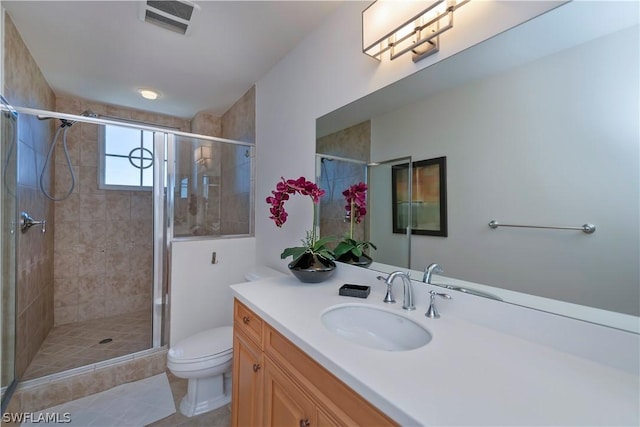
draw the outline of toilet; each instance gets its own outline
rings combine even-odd
[[[167,357],[167,367],[176,377],[188,379],[188,390],[180,404],[180,412],[185,416],[190,417],[214,410],[227,404],[231,401],[231,377],[233,338],[233,328],[229,326],[223,326],[200,332],[178,342],[169,349]],[[245,280],[251,281],[284,276],[284,274],[270,268],[261,266],[252,269],[245,274]]]

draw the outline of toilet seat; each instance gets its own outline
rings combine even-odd
[[[232,349],[227,350],[227,351],[213,355],[200,357],[200,358],[185,359],[181,359],[173,357],[169,355],[167,357],[168,364],[172,366],[180,365],[184,367],[184,366],[189,365],[216,365],[224,363],[232,359]]]
[[[233,328],[230,326],[225,326],[203,331],[185,339],[179,342],[169,350],[167,357],[169,362],[177,364],[198,363],[221,358],[221,362],[225,361],[232,357],[233,337]]]

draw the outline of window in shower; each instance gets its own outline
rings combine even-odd
[[[100,132],[100,189],[132,190],[151,190],[153,183],[153,132],[149,131],[113,125],[102,125]]]

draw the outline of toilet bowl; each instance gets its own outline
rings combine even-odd
[[[169,349],[167,357],[167,368],[177,377],[188,380],[187,394],[182,399],[180,405],[180,412],[185,416],[190,417],[214,410],[227,404],[231,401],[231,376],[233,340],[233,330],[231,326],[223,326],[216,328],[205,330],[178,342]],[[271,277],[283,276],[283,274],[266,267],[256,267],[245,274],[245,280],[253,281]]]
[[[186,416],[191,417],[216,409],[230,402],[231,398],[231,375],[233,336],[232,326],[226,326],[207,330],[198,333],[179,342],[170,349],[167,356],[167,367],[176,377],[188,379],[188,390],[180,404],[180,412]]]

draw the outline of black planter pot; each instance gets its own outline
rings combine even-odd
[[[357,256],[350,252],[348,252],[338,257],[337,261],[349,264],[366,268],[373,262],[372,258],[367,255],[363,253],[361,256]]]
[[[337,265],[332,261],[318,255],[309,253],[304,253],[301,257],[288,264],[288,267],[294,276],[304,283],[318,283],[329,279],[334,273]]]

